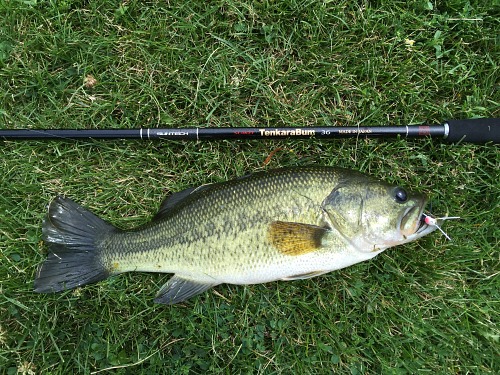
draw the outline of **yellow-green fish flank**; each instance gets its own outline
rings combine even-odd
[[[133,230],[123,231],[115,228],[67,198],[57,197],[51,204],[43,227],[44,239],[49,248],[48,258],[39,268],[35,282],[36,292],[53,292],[73,288],[107,278],[111,275],[132,271],[175,273],[161,289],[155,301],[162,303],[177,303],[221,283],[244,284],[261,283],[276,280],[289,280],[312,277],[372,258],[389,247],[415,240],[433,231],[436,227],[426,225],[421,219],[426,200],[423,195],[413,193],[354,171],[329,167],[283,169],[258,173],[235,180],[193,188],[174,194],[165,200],[156,216],[149,224]]]

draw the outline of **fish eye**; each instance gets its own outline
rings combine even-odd
[[[399,187],[397,187],[394,191],[394,196],[395,200],[399,203],[403,203],[407,201],[408,198],[407,193],[403,188]]]

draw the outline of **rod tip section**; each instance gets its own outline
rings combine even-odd
[[[450,142],[463,142],[480,144],[484,144],[490,142],[494,144],[500,144],[500,118],[481,118],[479,119],[450,120],[445,123],[448,125],[448,135],[445,139]]]

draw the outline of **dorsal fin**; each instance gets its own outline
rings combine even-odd
[[[167,215],[173,208],[183,201],[190,195],[195,192],[199,192],[206,189],[209,185],[208,183],[207,185],[203,185],[199,187],[193,188],[188,188],[179,192],[173,194],[165,198],[161,204],[158,213],[154,216],[153,220],[161,219]]]
[[[301,255],[318,250],[321,246],[323,237],[329,230],[318,226],[308,224],[289,222],[276,221],[270,224],[268,232],[268,238],[272,245],[282,253],[286,255],[294,256]]]

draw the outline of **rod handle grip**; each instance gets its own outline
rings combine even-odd
[[[478,119],[450,120],[445,123],[448,125],[448,135],[445,139],[450,142],[456,142],[461,141],[471,143],[483,144],[489,142],[496,144],[500,144],[500,118],[480,118]]]

